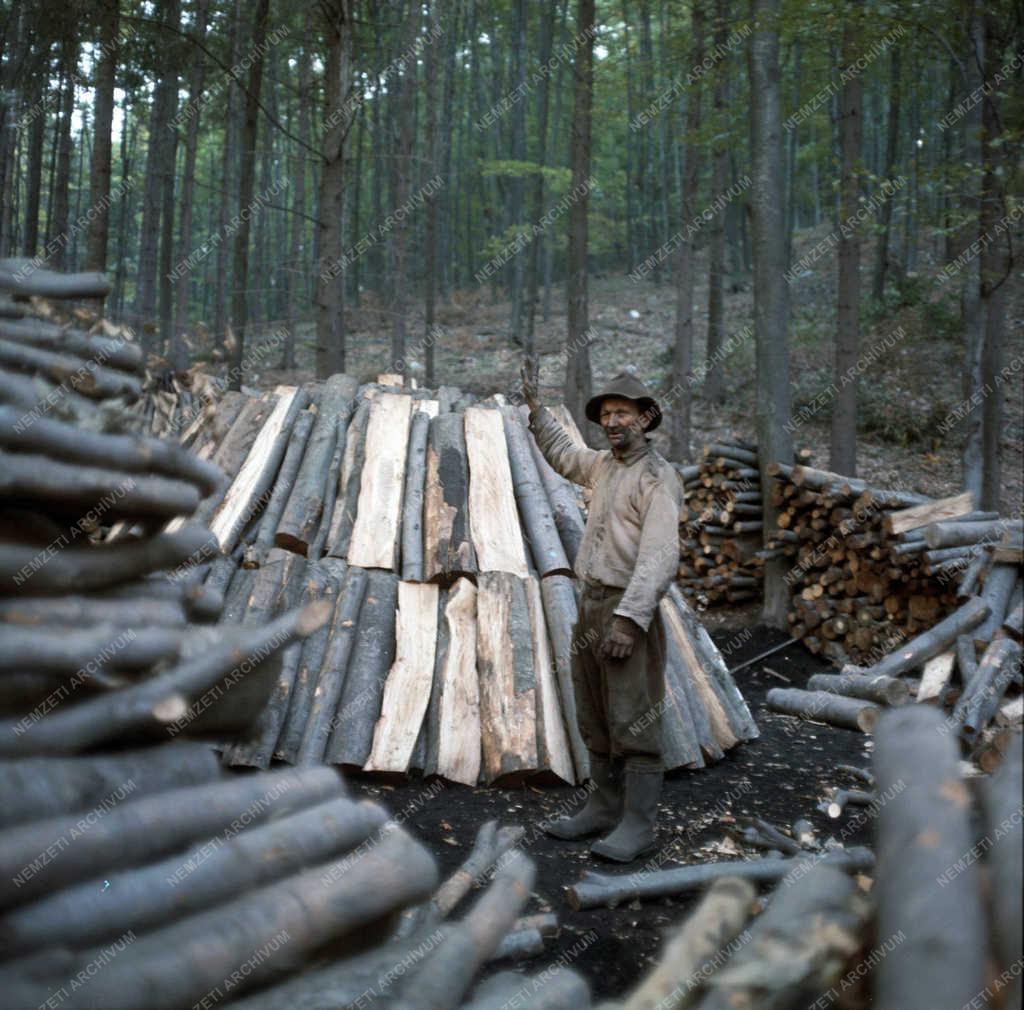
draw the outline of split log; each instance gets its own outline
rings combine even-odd
[[[470,536],[469,509],[469,472],[463,419],[461,415],[441,413],[429,423],[424,500],[424,577],[431,581],[447,582],[465,575],[476,575],[477,560]]]
[[[275,534],[275,544],[302,554],[307,554],[310,543],[317,533],[322,517],[328,471],[338,436],[338,420],[347,421],[354,407],[358,384],[354,378],[344,374],[336,374],[326,381],[317,405],[317,413],[293,487]]]
[[[941,701],[950,682],[956,659],[956,652],[948,650],[926,661],[916,699],[918,703],[930,701]]]
[[[1021,956],[1024,891],[1024,851],[1020,843],[1020,797],[1024,788],[1022,768],[1022,737],[1017,733],[1001,766],[982,786],[982,808],[991,845],[988,855],[988,866],[991,877],[990,894],[991,935],[994,942],[997,970],[1001,972],[1007,970],[1010,979],[1004,1003],[1006,1007],[1021,1006],[1022,986],[1021,974],[1011,970]]]
[[[523,581],[506,572],[480,572],[478,584],[477,603],[477,656],[480,685],[480,705],[484,779],[489,784],[512,775],[537,770],[536,689],[531,626]]]
[[[327,762],[363,768],[371,752],[375,725],[381,709],[381,701],[387,674],[394,661],[396,645],[395,637],[398,578],[392,573],[381,570],[371,570],[360,616],[358,638],[350,663],[326,756]]]
[[[274,757],[291,763],[295,762],[305,733],[317,680],[330,637],[330,623],[326,622],[303,642],[294,677],[288,690],[287,713],[274,748]],[[341,588],[336,567],[307,559],[303,575],[303,597],[322,604],[334,611],[338,594]],[[281,677],[286,674],[282,665]]]
[[[251,549],[246,556],[247,565],[254,563],[258,566],[274,544],[277,529],[291,493],[305,452],[305,448],[316,416],[308,410],[300,410],[289,431],[286,450],[277,472],[269,498],[261,516],[258,531]]]
[[[466,449],[469,472],[469,528],[480,572],[501,571],[524,578],[528,573],[522,535],[516,505],[501,413],[496,410],[480,407],[471,407],[464,414]]]
[[[204,495],[212,492],[223,477],[217,467],[169,441],[141,436],[91,432],[76,426],[41,417],[26,425],[19,425],[20,413],[12,407],[0,407],[0,447],[22,453],[42,454],[61,461],[140,474],[155,474],[194,483]]]
[[[438,874],[432,856],[399,828],[365,851],[306,871],[142,936],[91,978],[89,1000],[110,1010],[132,1010],[144,1006],[153,1010],[172,1010],[202,1001],[231,982],[231,991],[264,983],[329,946],[335,952],[364,943],[365,927],[429,892]],[[252,968],[243,975],[238,965]],[[41,992],[46,984],[36,983]]]
[[[61,299],[103,299],[109,293],[111,285],[104,273],[97,272],[61,273],[44,268],[36,259],[8,258],[0,261],[0,289],[23,298],[35,297]]]
[[[549,501],[542,484],[530,447],[531,436],[521,421],[518,412],[513,408],[503,408],[501,413],[505,435],[511,476],[515,496],[534,563],[539,574],[545,576],[555,573],[571,575],[571,566],[565,554]]]
[[[112,869],[139,866],[178,851],[193,842],[207,839],[227,828],[243,813],[251,826],[287,811],[298,810],[342,794],[345,785],[332,769],[320,768],[301,771],[283,771],[183,787],[129,800],[134,791],[131,779],[120,783],[102,799],[86,822],[75,814],[27,824],[6,830],[0,854],[0,907],[20,904]],[[46,857],[47,848],[56,847],[54,855]]]
[[[666,768],[683,767],[698,769],[705,766],[705,756],[709,762],[721,759],[724,753],[713,735],[707,713],[697,696],[674,634],[668,632],[666,627],[665,693],[661,716],[663,759]],[[671,605],[664,598],[659,605],[663,608]],[[646,713],[639,718],[644,719],[650,717]]]
[[[698,1010],[729,1010],[736,1007],[756,1007],[760,1010],[787,1010],[791,1007],[807,1006],[838,982],[849,959],[861,947],[861,933],[867,923],[869,903],[857,894],[855,885],[844,873],[824,863],[817,863],[807,874],[785,880],[773,895],[766,911],[751,925],[748,942],[739,946],[726,965],[716,972],[709,981],[710,993],[697,1004]]]
[[[337,597],[332,620],[329,626],[328,639],[319,671],[307,721],[296,759],[297,764],[317,764],[322,763],[333,726],[358,631],[359,614],[366,592],[368,579],[366,570],[349,566]]]
[[[384,688],[380,715],[376,723],[372,750],[364,770],[406,772],[429,701],[434,672],[438,609],[438,586],[429,584],[400,582],[398,586],[398,610],[396,618],[396,658],[388,673]]]
[[[806,870],[819,861],[851,874],[870,871],[874,864],[874,857],[870,850],[864,848],[835,849],[823,857],[804,856],[754,860],[735,860],[682,866],[664,870],[640,871],[629,874],[611,875],[586,871],[580,881],[566,888],[566,894],[570,905],[575,911],[606,906],[612,909],[624,901],[649,899],[682,894],[697,890],[721,878],[734,877],[757,883],[776,883],[792,873],[793,877],[806,876]],[[802,873],[794,873],[799,867]]]
[[[423,501],[426,476],[426,455],[431,415],[418,408],[413,414],[410,427],[401,518],[401,547],[402,581],[424,582],[424,563]]]
[[[539,584],[537,578],[529,577],[524,584],[533,640],[533,665],[536,679],[537,735],[539,766],[548,768],[568,784],[575,784],[575,779],[571,751],[559,703],[552,654],[544,614]]]
[[[143,517],[153,519],[165,519],[194,513],[200,501],[199,490],[190,482],[159,476],[143,476],[126,471],[62,462],[46,456],[0,451],[0,495],[37,503],[46,502],[49,509],[94,511],[107,522],[114,519]]]
[[[127,782],[132,782],[132,795],[137,798],[169,789],[212,782],[221,777],[222,769],[214,751],[205,743],[180,741],[138,750],[119,752],[115,754],[70,758],[39,757],[0,762],[0,827],[73,814],[93,808]]]
[[[0,595],[15,594],[30,580],[33,593],[58,594],[87,591],[107,587],[157,571],[196,563],[217,554],[217,542],[206,528],[189,522],[172,533],[162,533],[144,540],[89,547],[48,548],[42,552],[30,545],[0,543]]]
[[[973,597],[958,609],[933,627],[907,642],[865,671],[864,675],[897,677],[914,669],[953,645],[957,637],[970,631],[982,623],[989,613],[989,605],[980,597]]]
[[[962,860],[974,843],[969,821],[970,796],[959,774],[959,756],[954,738],[943,730],[943,715],[929,706],[908,706],[884,712],[877,727],[874,764],[880,795],[899,792],[899,801],[882,804],[877,811],[877,866],[874,891],[877,902],[877,935],[884,938],[902,934],[905,940],[875,967],[874,1001],[880,1010],[931,1010],[938,1006],[962,1006],[970,1003],[986,984],[986,930],[981,903],[980,866]]]
[[[575,629],[578,616],[577,603],[572,582],[567,576],[554,575],[542,580],[540,586],[546,622],[553,650],[560,701],[578,782],[585,781],[589,776],[589,756],[578,727],[571,668],[573,654],[579,649],[587,647],[588,643],[576,640]]]
[[[883,527],[886,533],[893,536],[937,522],[956,518],[971,512],[974,508],[974,492],[968,491],[962,494],[929,502],[925,504],[901,510],[889,512],[883,519]]]
[[[477,588],[467,579],[459,579],[449,591],[442,619],[446,628],[444,656],[438,656],[438,672],[440,691],[435,773],[448,780],[474,786],[479,780],[481,760],[480,686],[477,674]]]
[[[241,728],[251,719],[269,691],[268,673],[276,679],[276,668],[266,658],[295,638],[306,637],[327,620],[330,610],[317,604],[283,616],[260,629],[238,629],[230,633],[218,628],[216,637],[204,644],[199,654],[144,682],[71,706],[66,706],[27,726],[25,721],[0,723],[0,754],[15,756],[49,753],[71,753],[119,736],[158,728],[174,735],[191,725],[191,732]],[[235,684],[251,676],[256,680],[255,688],[235,690],[226,704],[222,698]]]
[[[11,955],[55,945],[79,950],[111,939],[129,930],[141,932],[157,928],[351,851],[385,824],[387,816],[382,808],[341,797],[296,810],[283,817],[277,808],[272,822],[240,831],[234,828],[190,848],[139,868],[109,870],[98,879],[84,881],[7,912],[3,919],[5,946]]]
[[[773,688],[767,693],[767,707],[777,712],[872,734],[880,710],[876,705],[856,699],[819,691],[808,691],[792,688]]]
[[[905,703],[909,696],[909,689],[906,682],[892,677],[840,673],[842,674],[814,674],[808,681],[808,690],[825,692],[873,702],[882,705],[897,705]]]
[[[411,419],[412,397],[404,394],[381,393],[375,398],[372,404],[366,438],[365,457],[355,521],[348,552],[348,563],[363,567],[393,570],[399,562],[398,556],[403,486]]]
[[[355,523],[363,468],[365,460],[366,436],[372,402],[365,400],[359,404],[348,426],[338,490],[327,539],[329,557],[347,558],[352,531]]]
[[[265,503],[289,443],[293,424],[306,403],[305,395],[294,387],[278,386],[275,391],[278,398],[241,467],[210,520],[211,531],[215,534],[224,553],[230,553],[237,544],[244,528]]]

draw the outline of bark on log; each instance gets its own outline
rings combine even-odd
[[[621,1010],[680,1010],[689,1004],[702,979],[710,973],[712,960],[739,935],[749,917],[757,892],[749,882],[738,878],[725,877],[713,882],[695,910],[665,943],[655,967],[621,1004]]]
[[[14,320],[3,319],[0,323],[0,339],[27,344],[53,352],[72,354],[84,360],[94,360],[108,365],[112,368],[141,374],[145,366],[141,346],[125,339],[88,334],[78,330],[69,329],[35,318],[22,318]]]
[[[401,576],[403,581],[424,582],[424,549],[423,506],[426,475],[426,457],[431,415],[420,408],[413,413],[410,427],[401,518]]]
[[[222,776],[221,765],[214,751],[207,744],[182,741],[108,755],[68,758],[47,757],[0,761],[0,828],[76,813],[93,808],[116,789],[129,781],[133,783],[132,795],[136,798],[174,788],[211,782]]]
[[[477,661],[480,683],[480,706],[484,780],[490,785],[506,777],[537,770],[536,689],[531,628],[523,581],[506,572],[480,572],[478,584],[477,605]]]
[[[565,554],[549,501],[542,484],[530,447],[532,437],[520,419],[519,413],[513,407],[502,408],[502,416],[513,488],[535,567],[540,575],[571,574],[571,566]]]
[[[808,680],[808,691],[820,691],[873,702],[882,705],[897,705],[905,703],[909,697],[909,688],[905,681],[885,676],[870,676],[854,674],[815,674]]]
[[[663,759],[666,769],[682,766],[697,769],[705,767],[705,755],[709,761],[719,760],[725,755],[712,733],[706,710],[700,702],[693,687],[687,666],[673,634],[667,632],[666,622],[665,696],[662,717]],[[672,604],[663,599],[659,605],[664,608]]]
[[[1021,645],[1009,637],[1001,637],[993,641],[988,647],[982,657],[975,676],[968,691],[961,695],[954,710],[953,720],[962,727],[962,736],[969,742],[973,741],[994,716],[1005,693],[1014,677],[1019,671],[1021,655]]]
[[[509,1010],[512,1006],[519,1010],[587,1010],[590,1006],[590,988],[586,980],[576,972],[560,965],[555,973],[548,971],[536,976],[527,977],[515,972],[502,972],[490,978],[475,989],[471,1001],[462,1005],[460,1010]]]
[[[368,584],[367,572],[361,568],[349,567],[339,592],[328,634],[328,640],[316,681],[316,685],[302,740],[297,753],[296,764],[307,765],[322,763],[333,727],[349,664],[356,640],[360,612]]]
[[[366,434],[370,416],[371,402],[364,400],[358,406],[349,424],[346,435],[345,452],[339,477],[339,486],[327,539],[329,557],[347,558],[352,531],[355,523],[363,468],[365,460]]]
[[[432,856],[401,829],[388,833],[381,842],[353,858],[348,856],[270,885],[141,937],[90,979],[90,1001],[109,1010],[135,1010],[143,1006],[157,1010],[172,1010],[202,1001],[231,982],[230,992],[261,984],[330,946],[334,952],[363,943],[360,930],[429,892],[438,874]],[[251,966],[251,972],[239,972],[239,965]]]
[[[396,647],[395,632],[398,580],[394,574],[380,570],[371,570],[366,594],[360,616],[358,639],[350,664],[326,756],[328,762],[362,768],[371,753],[374,727],[379,714],[386,676],[394,660]]]
[[[342,797],[328,800],[283,816],[275,809],[275,818],[270,823],[240,831],[233,830],[144,867],[111,871],[98,878],[74,885],[7,912],[3,919],[4,944],[11,955],[52,946],[84,949],[129,931],[142,932],[157,928],[351,851],[383,826],[388,816],[382,808]]]
[[[156,571],[178,567],[215,556],[217,552],[216,540],[205,527],[188,522],[173,533],[162,533],[144,540],[89,547],[71,547],[42,551],[28,545],[0,543],[0,596],[20,593],[29,580],[33,593],[56,594],[87,591],[112,586]]]
[[[48,624],[62,624],[66,630],[107,623],[119,627],[183,627],[188,620],[184,603],[181,599],[144,599],[128,600],[106,599],[88,596],[62,596],[58,597],[32,597],[0,599],[0,622],[25,628]],[[76,667],[81,666],[82,656]]]
[[[476,575],[477,559],[470,535],[469,506],[469,470],[462,414],[442,414],[430,421],[426,467],[426,481],[424,497],[424,578],[445,583],[465,575]]]
[[[136,401],[142,394],[142,386],[138,376],[105,366],[93,359],[85,361],[75,355],[52,351],[0,338],[0,366],[23,373],[38,374],[53,382],[61,384],[85,397],[97,400],[122,398],[129,403]]]
[[[992,521],[968,522],[941,522],[930,525],[925,531],[925,541],[929,549],[972,545],[981,541],[996,542],[1006,530],[1022,530],[1022,523],[1018,520],[999,519]]]
[[[322,768],[299,771],[281,771],[164,791],[134,799],[132,780],[123,780],[93,809],[100,812],[83,826],[81,817],[73,814],[32,823],[6,830],[0,854],[0,908],[19,904],[116,867],[139,866],[179,850],[195,841],[209,839],[245,814],[249,824],[258,824],[284,812],[299,809],[343,794],[345,784],[332,769]],[[59,848],[50,858],[39,858],[51,845]]]
[[[436,760],[434,772],[448,780],[475,787],[479,779],[481,763],[480,688],[477,672],[477,588],[467,579],[459,579],[448,593],[443,618],[446,627],[444,655],[438,657],[438,675],[440,682]]]
[[[809,869],[816,861],[814,857],[802,856],[780,859],[737,860],[682,866],[666,870],[642,871],[624,875],[610,875],[586,871],[579,882],[565,889],[570,906],[576,911],[605,906],[613,908],[624,901],[684,894],[701,888],[723,877],[735,877],[757,883],[773,883],[781,880],[799,867]],[[836,849],[819,861],[848,873],[868,872],[874,866],[874,857],[870,850],[862,848]]]
[[[897,677],[914,669],[953,645],[957,637],[970,631],[979,625],[989,613],[989,605],[979,597],[973,597],[954,612],[925,632],[900,646],[873,666],[863,671],[865,675]]]
[[[33,296],[58,299],[103,299],[110,292],[110,283],[104,273],[97,272],[60,273],[42,267],[34,259],[9,258],[0,260],[0,290],[26,298]]]
[[[339,417],[337,421],[337,438],[327,473],[323,502],[317,531],[309,545],[308,552],[312,558],[319,559],[324,556],[339,492],[343,462],[345,456],[348,424],[347,420]]]
[[[321,520],[326,489],[327,474],[338,436],[338,419],[347,420],[353,410],[358,388],[357,380],[343,373],[329,377],[325,384],[317,405],[317,413],[292,490],[275,534],[275,544],[306,555],[311,540],[316,536]]]
[[[4,405],[0,410],[0,447],[22,453],[44,454],[66,463],[74,463],[142,474],[154,473],[195,484],[204,495],[214,491],[223,475],[214,464],[200,459],[173,442],[137,435],[124,435],[93,432],[41,416],[30,424],[19,426],[18,422],[22,415],[13,408]]]
[[[984,586],[979,597],[989,605],[988,617],[973,631],[974,642],[977,648],[984,648],[992,639],[1002,624],[1016,583],[1020,569],[1018,565],[997,563],[992,566],[986,578]]]
[[[371,409],[366,438],[365,458],[355,522],[348,551],[348,563],[363,567],[393,570],[399,562],[402,496],[413,399],[408,395],[382,393],[375,398]]]
[[[469,528],[480,572],[499,571],[525,578],[529,572],[523,548],[523,537],[516,506],[501,414],[498,410],[473,406],[464,413],[466,452],[469,469]]]
[[[986,934],[981,902],[980,867],[976,864],[957,866],[974,842],[969,823],[970,797],[959,773],[959,757],[954,737],[944,730],[942,714],[927,706],[907,706],[884,712],[877,728],[874,765],[880,796],[898,791],[899,801],[882,804],[877,812],[877,936],[892,937],[902,932],[906,939],[875,968],[874,1000],[880,1010],[921,1010],[968,1004],[984,987],[986,976]]]
[[[808,691],[791,688],[773,688],[767,693],[767,706],[774,711],[789,715],[822,722],[867,733],[872,733],[880,710],[876,705],[856,699],[819,691]]]
[[[380,715],[376,722],[372,751],[363,768],[368,771],[406,772],[430,699],[434,672],[438,609],[438,589],[437,585],[400,582],[398,588],[398,610],[396,618],[396,658],[388,673],[384,687]]]
[[[575,630],[578,614],[576,598],[571,580],[567,577],[555,575],[541,581],[540,585],[547,626],[552,643],[560,701],[573,758],[577,781],[582,782],[589,778],[589,757],[578,727],[571,669],[573,653],[580,648],[585,648],[587,643],[575,641]]]

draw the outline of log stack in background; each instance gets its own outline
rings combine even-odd
[[[574,650],[599,644],[573,641],[577,602],[570,572],[583,530],[583,492],[553,472],[540,455],[521,412],[498,397],[477,405],[455,390],[402,390],[387,376],[363,386],[342,374],[306,389],[282,388],[247,401],[211,457],[228,477],[198,508],[217,535],[221,555],[210,568],[205,585],[226,594],[225,619],[257,627],[285,607],[325,599],[334,612],[327,626],[284,652],[281,676],[253,734],[228,750],[229,763],[267,768],[272,760],[401,773],[416,770],[468,784],[516,781],[539,772],[573,783],[586,777],[586,753],[576,727],[570,670]],[[668,766],[698,768],[758,731],[720,655],[679,594],[662,603],[670,638],[669,697],[663,715]],[[566,411],[556,411],[564,426],[583,444]]]

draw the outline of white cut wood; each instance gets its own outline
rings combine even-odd
[[[1009,727],[1020,726],[1024,720],[1024,695],[1020,695],[1012,700],[1005,702],[999,710],[995,718],[996,723],[1000,726],[1005,727]]]
[[[379,385],[386,386],[403,386],[403,378],[401,374],[397,373],[380,373],[377,377],[376,381]]]
[[[395,570],[406,457],[411,417],[412,397],[405,394],[382,393],[373,400],[366,436],[365,459],[362,472],[356,518],[348,551],[348,563],[363,567]]]
[[[459,578],[450,589],[444,612],[444,619],[448,628],[448,648],[441,673],[438,731],[437,774],[446,779],[472,786],[476,785],[480,777],[481,756],[480,698],[477,668],[477,632],[476,587],[468,579]]]
[[[566,405],[561,403],[548,408],[550,412],[570,437],[576,447],[587,448],[586,442],[569,409]]]
[[[431,584],[400,582],[398,588],[398,601],[396,623],[396,658],[389,671],[384,688],[381,711],[375,727],[372,751],[364,769],[370,771],[405,772],[408,767],[430,699],[434,670],[437,633],[438,587]]]
[[[469,513],[471,537],[480,571],[504,571],[524,579],[529,573],[523,546],[523,537],[516,506],[501,411],[480,407],[470,407],[465,411],[464,424],[469,472]]]
[[[925,662],[916,700],[919,703],[938,700],[950,680],[956,656],[955,651],[951,650],[940,654]]]
[[[534,666],[538,696],[537,703],[543,719],[543,742],[549,766],[554,773],[570,784],[576,784],[570,747],[555,682],[554,661],[544,616],[543,604],[538,580],[531,576],[524,581],[534,643]]]
[[[897,511],[890,512],[885,516],[884,525],[886,532],[892,535],[897,535],[935,522],[952,519],[972,512],[975,508],[973,492],[968,491],[958,495],[940,499]]]
[[[214,513],[209,526],[223,550],[251,517],[255,489],[265,477],[268,466],[272,465],[271,452],[288,416],[291,405],[298,392],[298,386],[277,386],[274,391],[278,398],[274,407],[261,429],[246,458],[223,500]]]

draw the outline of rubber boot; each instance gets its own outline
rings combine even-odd
[[[654,849],[658,804],[663,782],[663,771],[646,768],[638,768],[627,763],[624,773],[624,811],[622,819],[614,830],[591,846],[592,854],[607,860],[623,863],[630,862]]]
[[[610,759],[605,756],[590,754],[590,765],[591,777],[594,787],[582,809],[572,816],[559,819],[545,826],[544,830],[548,835],[565,840],[572,840],[586,837],[606,831],[620,820],[622,809],[622,799],[621,786]]]

